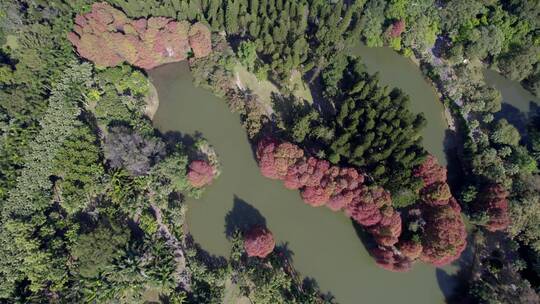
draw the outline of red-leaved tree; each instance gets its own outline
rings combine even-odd
[[[446,169],[438,164],[436,158],[430,155],[423,164],[414,169],[414,175],[422,180],[424,185],[420,192],[422,200],[418,209],[424,223],[424,232],[420,236],[420,242],[404,241],[400,243],[402,228],[402,217],[393,207],[390,193],[381,187],[364,185],[364,176],[353,168],[342,168],[330,165],[328,161],[305,156],[303,150],[291,143],[278,141],[269,137],[260,141],[257,148],[257,156],[261,172],[266,177],[282,180],[287,188],[299,190],[302,198],[307,204],[316,207],[325,205],[333,211],[344,210],[345,214],[369,232],[378,246],[371,252],[379,266],[394,271],[406,271],[417,258],[436,265],[443,265],[459,257],[466,244],[466,233],[459,206],[453,197],[446,181]]]
[[[273,250],[275,246],[275,241],[271,232],[267,229],[263,227],[259,226],[254,226],[244,233],[244,247],[248,256],[253,257],[257,257],[264,258],[270,254]]]
[[[205,186],[211,184],[215,175],[215,170],[210,164],[205,161],[201,160],[195,160],[189,165],[189,169],[187,177],[191,185],[196,188],[200,188]]]
[[[443,266],[457,259],[466,247],[466,237],[467,235],[458,204],[453,198],[447,205],[435,206],[425,205],[422,211],[424,215],[424,219],[426,223],[422,237],[422,243],[423,249],[420,257],[422,261],[430,263],[436,266]]]
[[[447,178],[447,172],[446,168],[438,164],[436,157],[430,154],[423,163],[416,167],[413,171],[414,176],[421,178],[424,184],[424,187],[427,187],[434,183],[439,182],[446,182]]]
[[[186,60],[191,50],[196,58],[207,56],[211,51],[211,34],[209,28],[200,22],[192,25],[186,21],[176,21],[172,19],[163,17],[152,17],[148,19],[141,19],[133,20],[127,17],[122,11],[118,10],[106,3],[93,3],[91,12],[76,16],[75,21],[74,31],[68,34],[68,38],[76,48],[79,55],[93,62],[98,66],[107,67],[115,66],[125,61],[133,65],[146,69],[151,69],[162,64]]]
[[[395,38],[399,37],[404,31],[405,29],[405,21],[402,19],[395,21],[392,25],[392,27],[390,31],[390,37]]]
[[[487,213],[488,221],[486,227],[489,231],[501,231],[506,229],[510,223],[510,219],[508,211],[508,200],[507,198],[509,194],[502,185],[493,184],[484,187],[476,203],[477,210]]]
[[[424,188],[420,190],[422,201],[420,205],[421,216],[425,223],[421,237],[422,253],[419,255],[421,260],[437,266],[441,266],[449,263],[458,258],[466,247],[466,229],[461,214],[461,208],[451,193],[447,181],[446,169],[438,163],[434,156],[429,155],[425,162],[414,169],[414,175],[422,179],[424,184]]]

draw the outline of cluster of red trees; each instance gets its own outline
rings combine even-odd
[[[201,160],[196,160],[191,162],[189,166],[189,170],[187,175],[189,183],[196,188],[201,188],[207,185],[211,184],[215,175],[215,170],[212,165],[205,161]]]
[[[94,3],[91,12],[83,15],[76,15],[74,31],[68,34],[68,38],[76,48],[79,55],[101,66],[106,67],[115,66],[125,61],[133,65],[146,69],[150,69],[162,64],[179,61],[187,59],[189,52],[192,51],[195,57],[206,57],[211,51],[211,33],[207,26],[201,23],[196,23],[192,25],[186,21],[175,21],[169,18],[161,17],[152,17],[148,19],[140,19],[134,20],[130,19],[122,12],[105,3]]]
[[[508,211],[508,200],[507,198],[509,194],[502,185],[493,184],[485,187],[476,204],[480,210],[486,213],[488,217],[488,221],[486,227],[489,231],[501,231],[506,229],[510,223],[510,217]]]
[[[415,175],[423,180],[424,186],[421,192],[422,201],[420,205],[421,216],[425,223],[421,237],[422,251],[419,258],[423,261],[439,266],[447,264],[458,258],[466,247],[466,239],[467,235],[464,223],[461,214],[461,209],[455,198],[451,194],[447,182],[446,168],[438,164],[436,158],[430,154],[423,164],[415,168]]]
[[[257,257],[264,258],[270,254],[273,250],[275,246],[275,241],[271,232],[267,229],[263,227],[259,226],[254,226],[244,233],[244,247],[248,256],[253,257]]]
[[[287,188],[300,190],[302,198],[306,203],[314,207],[325,206],[334,211],[342,210],[352,219],[370,232],[378,246],[371,251],[378,265],[386,269],[397,271],[407,271],[417,258],[438,266],[451,262],[461,254],[466,244],[466,233],[459,206],[451,194],[446,179],[446,169],[438,164],[435,158],[431,156],[415,170],[415,175],[423,180],[424,186],[420,193],[422,198],[419,213],[425,223],[424,232],[418,241],[399,239],[402,231],[402,217],[393,207],[390,193],[381,187],[373,186],[369,187],[364,184],[365,177],[354,168],[342,168],[335,166],[324,160],[305,156],[303,150],[291,143],[266,138],[260,141],[257,150],[257,156],[262,174],[269,178],[282,180]]]
[[[334,211],[344,210],[346,214],[369,231],[379,246],[392,246],[398,242],[398,238],[401,233],[401,216],[394,210],[389,192],[379,187],[369,187],[364,184],[365,177],[354,168],[342,168],[330,165],[328,161],[305,156],[303,150],[294,144],[285,142],[281,143],[275,140],[267,138],[259,142],[257,153],[261,173],[268,178],[283,180],[286,187],[290,189],[299,189],[303,200],[308,204],[315,207],[325,206]]]

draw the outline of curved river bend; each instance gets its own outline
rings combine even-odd
[[[160,105],[153,122],[162,132],[175,131],[187,134],[199,132],[215,147],[222,165],[222,174],[206,191],[201,199],[188,202],[189,209],[187,220],[190,232],[202,248],[215,255],[228,256],[230,247],[225,235],[227,214],[234,209],[233,218],[242,218],[247,221],[257,217],[263,217],[279,243],[285,243],[292,253],[293,264],[302,275],[316,280],[323,292],[331,292],[339,303],[345,304],[368,303],[444,303],[444,295],[442,289],[449,291],[453,283],[445,271],[419,263],[409,273],[393,273],[377,267],[363,245],[350,221],[343,214],[331,212],[325,208],[314,208],[303,203],[297,191],[286,190],[280,182],[267,179],[260,174],[245,132],[237,115],[230,112],[225,102],[205,90],[194,87],[187,64],[183,62],[163,66],[150,71],[150,77],[158,92]]]

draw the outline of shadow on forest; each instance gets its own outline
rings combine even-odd
[[[266,220],[258,210],[251,205],[246,202],[235,195],[233,208],[226,214],[225,219],[225,234],[227,238],[231,238],[237,230],[242,232],[246,231],[251,227],[256,225],[266,227]]]

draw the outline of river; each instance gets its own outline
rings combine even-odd
[[[223,100],[202,89],[193,86],[187,63],[175,63],[156,68],[149,73],[158,92],[160,103],[159,108],[154,117],[154,125],[164,132],[173,131],[189,135],[199,131],[215,147],[222,165],[222,174],[205,192],[201,199],[188,201],[189,209],[187,221],[190,232],[203,249],[214,255],[228,256],[230,247],[226,237],[226,232],[232,224],[240,225],[244,222],[265,222],[276,238],[278,244],[285,244],[291,252],[294,266],[304,276],[315,279],[324,292],[331,292],[339,303],[345,304],[366,303],[444,303],[444,293],[451,289],[452,284],[445,272],[419,262],[409,273],[393,273],[377,267],[363,245],[349,219],[341,213],[334,213],[325,208],[313,208],[303,203],[297,191],[286,190],[280,182],[267,179],[260,174],[245,132],[240,123],[238,115],[231,113]]]

